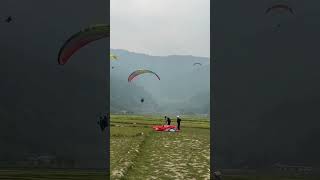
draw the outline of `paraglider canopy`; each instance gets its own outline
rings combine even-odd
[[[78,50],[88,44],[92,42],[100,39],[105,38],[110,36],[110,29],[109,25],[105,25],[104,24],[100,25],[95,25],[84,29],[79,32],[76,33],[69,38],[63,45],[60,49],[59,52],[58,58],[58,62],[61,66],[68,62],[69,58]]]
[[[201,66],[203,64],[199,63],[195,63],[192,65],[196,66],[194,65],[200,65]]]
[[[151,127],[156,131],[169,132],[179,132],[179,131],[176,126],[172,125],[159,125]]]
[[[294,13],[293,9],[286,4],[275,4],[270,7],[266,9],[265,13],[267,14],[274,10],[288,11],[289,12],[292,14],[294,14]]]
[[[154,72],[150,70],[140,69],[138,70],[137,70],[131,73],[128,78],[128,82],[130,82],[136,77],[141,74],[148,73],[154,74],[160,81],[160,77]]]

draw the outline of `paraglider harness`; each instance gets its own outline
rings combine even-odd
[[[97,122],[99,125],[101,129],[101,131],[104,131],[105,128],[108,127],[108,123],[110,118],[109,117],[109,113],[106,113],[108,114],[103,116],[103,118],[101,115],[99,121]]]

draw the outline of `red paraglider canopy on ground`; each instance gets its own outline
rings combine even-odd
[[[156,131],[179,131],[176,126],[172,125],[159,125],[151,127]]]

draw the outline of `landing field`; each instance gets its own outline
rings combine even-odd
[[[210,179],[210,128],[209,119],[205,117],[196,117],[194,116],[182,117],[181,128],[181,132],[158,132],[153,130],[151,126],[164,124],[164,117],[158,116],[138,116],[116,115],[111,115],[111,137],[110,141],[111,145],[110,149],[111,157],[111,179],[200,179]],[[171,125],[176,125],[176,120],[173,116]]]

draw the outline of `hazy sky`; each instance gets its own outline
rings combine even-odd
[[[208,57],[210,56],[210,0],[111,0],[111,10],[110,14],[111,22],[111,48],[121,49],[153,55],[190,55]]]

